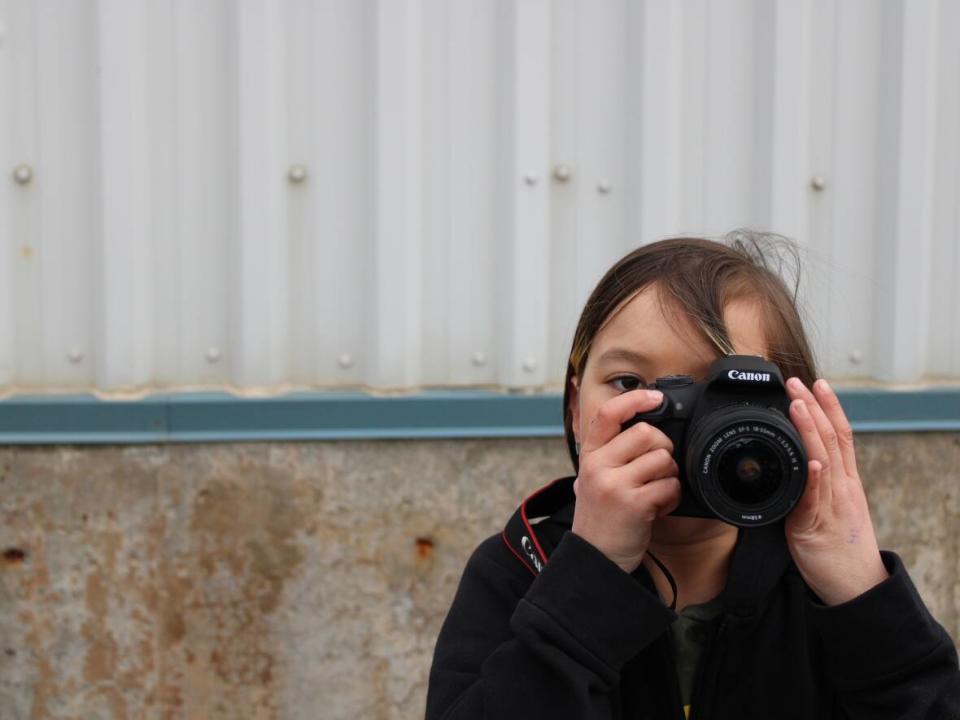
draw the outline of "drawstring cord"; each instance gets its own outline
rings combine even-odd
[[[676,609],[677,597],[678,591],[676,582],[666,567],[653,553],[648,550],[647,555],[653,560],[663,573],[667,580],[672,591],[673,597],[672,601],[669,607],[672,611]]]

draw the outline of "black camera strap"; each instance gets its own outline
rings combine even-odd
[[[531,521],[551,516],[575,501],[573,486],[576,476],[561,477],[533,493],[522,502],[508,522],[502,534],[505,543],[518,560],[534,575],[538,575],[546,564],[553,548],[545,538],[538,538],[535,531],[536,523]]]

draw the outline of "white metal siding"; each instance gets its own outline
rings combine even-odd
[[[796,238],[805,246],[805,299],[819,356],[829,376],[906,383],[960,376],[960,6],[952,0],[684,0],[205,0],[201,2],[0,0],[0,163],[6,178],[0,198],[0,387],[137,391],[165,388],[227,386],[248,390],[361,385],[387,389],[442,385],[544,386],[561,383],[574,325],[588,293],[607,266],[636,245],[678,232],[717,235],[740,226],[768,228]],[[33,174],[24,185],[13,176],[21,164]]]

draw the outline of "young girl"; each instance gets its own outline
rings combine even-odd
[[[726,244],[687,237],[656,242],[629,253],[605,274],[587,302],[573,338],[564,393],[566,439],[576,476],[559,479],[526,501],[511,521],[518,525],[481,543],[470,558],[435,648],[427,699],[427,720],[496,719],[788,719],[960,718],[960,674],[955,645],[924,606],[896,553],[879,550],[856,463],[852,431],[832,388],[818,377],[793,295],[772,267],[777,255],[756,238],[743,235]],[[661,405],[660,393],[645,388],[660,376],[686,374],[699,381],[718,356],[758,355],[776,364],[786,382],[790,417],[808,457],[806,488],[783,522],[742,530],[718,520],[670,515],[682,498],[671,438],[645,421],[620,429],[627,420]],[[565,498],[570,500],[534,524],[528,514],[537,500]]]

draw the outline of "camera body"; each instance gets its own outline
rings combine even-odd
[[[665,400],[653,411],[638,414],[621,426],[623,430],[641,421],[657,427],[672,440],[682,488],[681,504],[672,514],[680,516],[714,518],[742,527],[767,525],[783,518],[798,502],[806,486],[807,460],[802,442],[788,415],[789,401],[782,376],[776,365],[756,356],[730,355],[719,359],[712,364],[704,380],[697,383],[688,375],[672,375],[658,378],[647,388],[660,390]]]

